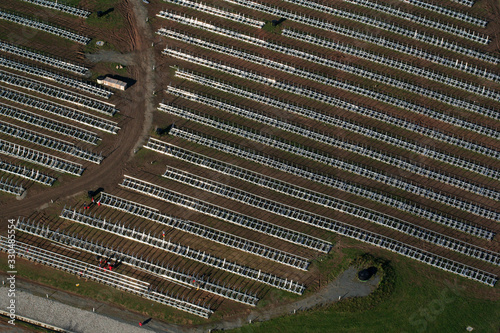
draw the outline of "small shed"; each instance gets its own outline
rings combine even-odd
[[[110,77],[105,77],[107,78],[98,78],[96,82],[105,86],[120,90],[125,90],[127,86],[127,83]]]

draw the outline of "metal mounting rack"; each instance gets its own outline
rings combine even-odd
[[[463,5],[470,7],[472,7],[474,3],[474,0],[450,0],[452,1],[460,4]]]
[[[469,29],[458,27],[458,26],[438,21],[425,17],[404,11],[399,8],[397,9],[391,6],[383,5],[377,2],[362,0],[345,0],[347,2],[385,13],[411,22],[415,22],[427,27],[433,28],[462,38],[486,45],[491,41],[489,37],[478,33]],[[304,5],[302,0],[285,0],[294,3],[300,2],[301,5]],[[403,30],[404,35],[408,36],[407,32],[410,30],[399,28],[399,30]],[[330,12],[339,10],[328,7]],[[378,21],[384,24],[388,24],[382,21]],[[393,32],[393,29],[389,30]]]
[[[180,299],[175,296],[152,289],[150,284],[140,280],[118,273],[111,271],[104,271],[94,265],[81,261],[50,251],[18,241],[11,248],[6,237],[0,235],[0,250],[6,252],[13,247],[16,256],[64,271],[74,275],[81,276],[99,283],[134,294],[139,296],[204,318],[208,318],[213,311],[206,307],[191,303],[187,300]],[[17,226],[17,230],[45,238],[49,238],[51,230],[23,222],[18,222]],[[63,234],[55,233],[60,238],[64,238]]]
[[[4,87],[0,87],[0,98],[15,102],[35,109],[53,114],[100,130],[110,133],[115,134],[118,132],[119,128],[115,122],[68,107],[43,99],[35,97],[34,96],[22,93],[13,89],[8,89]]]
[[[16,138],[36,144],[79,158],[98,164],[102,163],[103,156],[83,149],[74,145],[71,143],[33,131],[6,122],[0,121],[0,133]]]
[[[266,22],[252,19],[249,17],[240,13],[226,10],[228,9],[209,6],[205,3],[196,1],[182,0],[163,0],[164,2],[168,2],[176,4],[182,6],[194,9],[198,11],[213,15],[219,17],[237,22],[251,26],[257,28],[261,28]]]
[[[358,217],[376,223],[381,224],[400,231],[408,233],[415,236],[421,228],[403,220],[357,205],[317,192],[307,189],[246,169],[227,163],[169,144],[150,138],[145,147],[163,154],[206,168],[240,179],[247,182],[279,192],[299,199],[308,201]],[[492,240],[495,235],[492,231],[476,226],[474,230],[465,231],[481,238]]]
[[[450,59],[440,55],[433,54],[429,52],[411,45],[402,43],[372,34],[367,34],[363,32],[337,24],[318,19],[313,18],[303,15],[299,15],[288,11],[267,6],[264,5],[265,9],[257,9],[269,13],[315,27],[368,42],[400,52],[424,59],[446,66],[464,71],[478,76],[493,77],[499,80],[499,76],[486,69],[472,66],[465,62],[453,59]],[[160,17],[167,12],[160,12]],[[250,3],[248,0],[244,3]]]
[[[233,248],[285,265],[305,271],[309,265],[309,260],[265,245],[212,228],[203,225],[199,223],[170,216],[146,208],[149,212],[148,219],[160,224],[227,246]],[[135,179],[125,175],[123,180],[120,186],[157,198],[163,198],[168,195],[176,195],[175,193],[146,182]],[[101,204],[116,207],[117,203],[111,201],[107,195],[101,200]],[[121,205],[125,203],[130,206],[135,207],[139,207],[137,203],[115,197]]]
[[[24,187],[22,185],[18,185],[11,180],[5,180],[5,182],[3,178],[4,177],[0,178],[0,191],[4,192],[18,196],[21,196],[25,191]]]
[[[4,154],[10,156],[32,163],[40,165],[54,170],[79,176],[83,173],[84,169],[82,165],[65,160],[58,157],[47,154],[40,151],[29,148],[0,139],[0,154]]]
[[[88,68],[59,59],[26,49],[22,47],[15,45],[2,41],[0,41],[0,50],[11,54],[46,64],[50,66],[58,68],[67,71],[75,73],[79,75],[84,75],[90,72]]]
[[[357,94],[376,99],[403,109],[438,120],[442,121],[446,123],[498,139],[500,138],[500,132],[495,129],[482,125],[477,124],[455,116],[439,112],[435,110],[385,94],[380,93],[343,81],[326,77],[322,75],[303,70],[287,65],[285,65],[263,59],[262,61],[267,65],[272,65],[270,67],[294,74],[307,79],[311,79],[329,86],[333,86]],[[303,86],[273,79],[224,63],[181,51],[176,49],[168,47],[161,53],[186,61],[224,72],[235,76],[268,85],[275,88],[337,106],[356,110],[363,108],[330,95],[315,91]],[[384,118],[392,118],[388,115],[374,110],[369,110],[371,118],[378,114],[383,114]],[[405,122],[399,118],[399,122]]]
[[[389,85],[406,91],[431,98],[447,104],[459,107],[469,111],[496,119],[500,119],[499,112],[486,106],[481,105],[443,93],[428,89],[405,80],[397,79],[379,72],[368,70],[359,66],[351,65],[336,61],[295,48],[288,47],[274,42],[257,38],[230,30],[206,24],[200,21],[196,21],[196,27],[208,31],[224,36],[255,45],[284,54],[293,56],[332,68]],[[269,60],[255,55],[256,54],[246,52],[241,49],[212,42],[192,36],[175,29],[169,29],[161,28],[156,33],[165,37],[179,40],[183,42],[198,46],[245,60],[263,64],[273,68],[286,66]],[[467,88],[466,90],[491,99],[496,101],[500,99],[500,93],[493,90],[459,81],[458,82],[460,88]],[[440,74],[439,81],[453,86],[448,77],[444,77]],[[432,77],[439,76],[434,72],[428,72]],[[397,62],[405,67],[405,63]],[[302,69],[308,76],[309,72]],[[293,34],[293,32],[287,34]]]
[[[324,184],[325,185],[355,194],[418,216],[449,227],[455,229],[471,234],[482,233],[482,228],[478,228],[470,223],[429,209],[423,208],[418,204],[405,201],[366,188],[362,186],[353,184],[327,175],[318,174],[308,169],[294,164],[287,161],[281,161],[271,156],[238,146],[229,144],[222,141],[211,138],[208,136],[203,136],[198,133],[177,128],[173,128],[169,134],[183,138],[187,140],[253,161],[289,173]]]
[[[347,119],[329,115],[301,106],[287,102],[282,99],[277,99],[265,94],[213,78],[211,78],[182,69],[177,69],[176,76],[180,77],[186,80],[216,89],[225,92],[253,100],[257,102],[275,107],[335,126],[341,127],[347,130],[373,138],[407,150],[425,154],[430,157],[435,148],[426,145],[422,145],[415,141],[410,141],[402,137],[393,135],[387,132],[383,132],[368,126],[357,123]],[[370,109],[360,106],[356,110],[355,105],[350,105],[353,107],[345,109],[370,117],[390,123],[416,133],[463,148],[497,159],[500,158],[500,153],[496,150],[442,132],[436,129],[427,127]],[[476,186],[465,180],[461,180],[443,175],[437,180],[445,179],[449,183],[477,194],[483,195],[491,193],[482,187]],[[494,195],[498,199],[498,193]]]
[[[212,255],[203,251],[194,249],[188,246],[184,246],[180,243],[174,243],[169,240],[168,241],[158,235],[147,233],[138,229],[128,227],[123,224],[115,224],[107,221],[103,227],[107,232],[160,249],[185,258],[225,271],[253,280],[269,285],[276,288],[292,292],[298,294],[302,294],[306,287],[294,281],[286,279],[252,268]],[[113,200],[113,197],[108,196],[106,200]],[[57,233],[50,230],[51,234]]]
[[[498,280],[496,275],[486,272],[477,269],[437,255],[431,253],[381,235],[351,226],[335,224],[332,231],[348,237],[352,238],[377,246],[430,265],[486,284],[493,287]],[[296,175],[300,175],[304,174],[304,170],[296,170],[289,164],[284,172],[291,172]],[[158,151],[163,152],[169,151],[165,146],[161,147],[161,141],[155,140],[158,147]],[[258,163],[262,163],[262,159],[258,158],[254,158],[250,160]],[[210,146],[214,148],[218,146],[213,142]]]
[[[91,12],[76,7],[70,6],[56,2],[52,1],[44,0],[22,0],[22,1],[31,3],[52,9],[58,10],[66,13],[84,18],[86,18],[90,16]]]
[[[46,175],[42,173],[37,169],[27,168],[24,166],[18,165],[1,160],[0,161],[0,171],[8,173],[30,180],[43,184],[51,187],[56,180],[56,178]]]
[[[424,8],[424,9],[448,16],[453,18],[459,20],[479,26],[483,28],[489,23],[485,20],[471,16],[466,13],[456,11],[449,8],[440,6],[430,3],[424,1],[416,0],[401,0],[411,4],[417,7]],[[458,0],[454,2],[459,2]]]
[[[350,141],[337,139],[333,137],[317,132],[312,128],[297,125],[264,115],[254,110],[245,109],[232,104],[226,103],[197,94],[191,91],[186,91],[168,86],[167,91],[177,96],[201,103],[206,105],[251,119],[265,125],[271,126],[297,134],[326,144],[371,158],[432,179],[435,179],[444,183],[464,189],[458,181],[447,182],[446,179],[453,180],[455,179],[444,174],[430,169],[369,148]],[[425,197],[472,213],[481,216],[494,219],[495,220],[499,218],[493,211],[462,199],[439,192],[418,186],[411,188],[411,192]],[[183,118],[191,120],[241,136],[242,130],[234,130],[235,125],[224,125],[222,120],[218,121],[211,118],[197,111],[173,105],[168,105],[160,103],[158,110],[176,115]],[[251,135],[243,135],[247,138],[251,138]],[[411,183],[413,187],[416,184]]]
[[[163,177],[207,191],[248,205],[263,210],[295,220],[322,228],[329,229],[333,229],[333,225],[337,223],[344,224],[338,221],[268,199],[204,178],[176,169],[168,167],[163,176]],[[388,224],[380,223],[381,214],[376,217],[380,220],[370,219],[370,221],[385,225],[419,238],[450,249],[457,252],[482,260],[495,265],[500,265],[500,255],[496,253],[478,247],[443,235],[421,227],[413,226],[409,223],[405,223],[401,226],[401,222],[392,223]],[[358,217],[362,216],[366,218],[367,210],[360,214],[358,209],[358,214],[353,214],[353,205],[344,205],[341,207],[337,205],[336,209]]]
[[[106,89],[93,84],[75,79],[41,68],[33,66],[2,57],[0,57],[0,66],[1,66],[15,70],[31,75],[43,78],[49,80],[54,81],[60,84],[65,85],[78,90],[104,98],[108,99],[113,93]]]
[[[15,23],[31,28],[43,31],[54,35],[74,41],[81,44],[86,45],[90,42],[91,38],[79,35],[73,32],[60,28],[52,26],[48,24],[33,20],[28,19],[20,16],[11,14],[0,10],[0,19],[6,20]]]
[[[39,81],[31,79],[4,71],[0,69],[0,82],[1,82],[28,90],[61,100],[66,102],[85,107],[92,110],[105,114],[112,117],[118,110],[111,104],[99,101],[77,93]]]
[[[0,103],[0,115],[11,118],[30,125],[48,130],[49,131],[68,136],[91,144],[96,145],[100,138],[97,134],[80,128],[57,121],[50,118],[44,117],[6,104]]]
[[[419,33],[416,29],[415,31],[406,29],[399,26],[366,16],[339,10],[310,1],[300,0],[286,0],[312,9],[326,12],[330,14],[385,30],[443,48],[468,56],[496,64],[500,62],[500,58],[494,55],[482,52],[482,51],[465,47],[436,36]],[[281,17],[316,27],[335,31],[334,26],[338,28],[341,26],[303,15],[295,13],[276,7],[271,6],[257,2],[245,0],[225,0],[226,2],[261,11]],[[357,33],[352,29],[343,27],[342,29],[350,31],[351,33]]]
[[[160,104],[160,110],[220,130],[275,148],[347,171],[410,192],[424,197],[474,214],[480,216],[496,220],[500,219],[500,213],[480,206],[470,202],[443,194],[408,181],[400,177],[394,176],[385,172],[376,170],[358,163],[350,162],[346,160],[334,157],[330,154],[290,141],[282,139],[278,137],[274,137],[231,123],[229,123],[221,119],[212,117],[192,109],[176,107],[171,105]],[[174,127],[173,132],[177,131]]]
[[[289,229],[285,228],[245,215],[210,204],[203,201],[186,196],[182,196],[184,200],[182,204],[185,207],[239,226],[252,230],[301,246],[309,248],[325,253],[330,251],[332,244],[326,241]],[[102,204],[131,214],[143,218],[160,223],[166,223],[170,217],[161,213],[155,209],[105,193],[100,200]]]
[[[122,263],[126,264],[135,268],[143,270],[169,280],[206,291],[234,301],[253,306],[257,304],[258,300],[257,296],[246,292],[241,292],[226,284],[222,285],[219,281],[213,281],[208,277],[200,276],[199,274],[181,271],[172,267],[166,266],[157,262],[156,264],[148,259],[144,259],[133,254],[126,253],[122,251],[101,245],[95,244],[86,240],[81,239],[71,242],[72,246],[93,254],[106,257],[115,257]],[[61,213],[60,217],[69,220],[91,226],[100,228],[107,223],[105,220],[87,215],[73,209],[64,208]]]

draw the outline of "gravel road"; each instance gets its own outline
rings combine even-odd
[[[210,329],[227,330],[240,327],[251,322],[255,322],[266,321],[277,317],[310,309],[317,306],[329,304],[338,301],[343,298],[358,297],[368,296],[376,287],[380,281],[380,277],[378,274],[366,282],[362,282],[357,279],[357,268],[351,267],[342,273],[337,279],[333,281],[316,293],[308,297],[298,301],[271,308],[260,309],[252,311],[246,316],[233,319],[229,319],[221,322],[208,324],[195,328],[194,332],[206,332]]]
[[[264,321],[284,315],[291,314],[337,301],[341,298],[365,296],[372,292],[378,284],[381,278],[377,275],[368,282],[360,282],[356,276],[357,272],[356,268],[349,268],[335,280],[316,293],[299,301],[270,308],[253,310],[246,315],[225,319],[221,321],[189,328],[166,323],[153,319],[142,327],[137,326],[139,322],[147,320],[146,316],[135,313],[76,295],[71,294],[48,287],[21,280],[16,280],[16,313],[20,315],[65,329],[74,332],[91,332],[128,333],[149,331],[154,332],[173,332],[177,333],[192,332],[207,332],[212,329],[230,329],[240,327],[250,322]],[[0,308],[5,309],[9,301],[6,285],[0,285]],[[0,275],[0,280],[6,282],[6,275]],[[0,325],[0,331],[4,330],[5,323]],[[94,307],[96,312],[91,312]]]
[[[91,333],[100,332],[118,333],[129,332],[143,332],[146,330],[154,332],[151,328],[143,327],[138,327],[138,321],[135,326],[91,311],[76,308],[49,298],[37,296],[27,292],[18,290],[15,297],[16,303],[16,313],[22,316],[55,326],[73,332]],[[9,301],[9,297],[7,297],[8,288],[2,287],[0,290],[0,307],[5,310]]]

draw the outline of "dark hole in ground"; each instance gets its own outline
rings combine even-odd
[[[375,267],[370,267],[366,269],[364,269],[358,272],[358,279],[361,281],[366,281],[368,280],[377,273],[377,268]]]

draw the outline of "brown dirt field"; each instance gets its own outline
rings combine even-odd
[[[118,58],[122,55],[128,59],[124,71],[117,70],[110,61],[93,63],[84,55],[97,49],[63,41],[56,37],[27,29],[18,34],[16,25],[0,21],[0,29],[14,34],[0,33],[2,39],[89,66],[94,76],[105,73],[125,76],[136,82],[124,92],[116,92],[110,100],[121,112],[113,118],[79,107],[73,108],[116,121],[121,129],[116,136],[85,127],[99,135],[103,140],[95,147],[37,128],[33,130],[69,141],[94,151],[101,151],[105,158],[100,166],[32,144],[0,135],[4,139],[83,164],[87,168],[81,177],[66,175],[41,167],[36,168],[58,178],[58,185],[49,188],[26,181],[20,181],[29,189],[23,201],[6,195],[0,196],[0,233],[4,233],[10,218],[24,217],[116,247],[120,247],[160,261],[247,289],[263,297],[273,298],[273,288],[127,239],[58,218],[63,206],[81,208],[88,202],[87,191],[103,188],[105,192],[155,208],[167,214],[196,222],[310,259],[313,263],[307,272],[301,271],[106,207],[92,207],[90,213],[154,233],[165,232],[169,239],[208,253],[305,284],[309,291],[317,291],[325,282],[325,275],[314,262],[323,257],[320,253],[237,226],[182,207],[124,189],[118,185],[126,174],[207,202],[332,242],[337,249],[350,246],[377,254],[386,252],[356,241],[345,239],[330,232],[301,223],[161,177],[167,165],[238,188],[251,193],[380,234],[454,260],[499,275],[500,268],[331,209],[296,199],[142,148],[147,139],[158,127],[163,128],[173,124],[245,146],[341,179],[414,202],[424,207],[500,232],[498,223],[338,169],[275,149],[155,110],[159,102],[172,102],[301,144],[349,161],[354,162],[496,210],[498,202],[333,147],[167,94],[162,90],[171,85],[209,94],[322,131],[330,135],[360,143],[500,191],[500,182],[435,161],[405,150],[252,101],[178,79],[170,66],[178,66],[247,87],[274,97],[311,107],[328,114],[339,116],[499,169],[498,161],[341,109],[163,55],[161,51],[167,46],[174,46],[268,76],[306,86],[355,103],[417,122],[500,149],[498,141],[352,93],[234,58],[161,37],[153,33],[160,27],[174,27],[193,34],[259,53],[266,57],[324,73],[403,98],[495,128],[499,122],[355,76],[274,52],[258,49],[247,44],[155,17],[159,10],[168,9],[183,13],[232,29],[282,43],[301,47],[332,59],[369,68],[437,90],[500,109],[500,102],[486,99],[349,56],[311,45],[302,45],[282,36],[160,1],[145,5],[139,0],[121,0],[113,9],[123,18],[121,27],[105,29],[85,21],[56,13],[13,0],[5,0],[0,7],[30,16],[40,16],[50,22],[106,42],[109,53]],[[486,241],[395,209],[246,160],[167,135],[160,140],[233,164],[392,216],[495,252],[500,251],[498,236],[492,241]],[[248,312],[248,307],[166,281],[155,276],[121,265],[119,271],[173,292],[207,301],[217,310],[218,316],[241,316]],[[361,47],[499,90],[500,85],[363,42],[285,20],[283,26],[297,28]],[[497,66],[456,54],[380,30],[362,27],[362,29],[475,65],[498,72]],[[500,28],[493,14],[476,13],[493,21],[484,29],[470,27],[493,37],[492,44],[484,46],[456,38],[462,44],[498,54],[498,32]],[[88,254],[71,251],[39,238],[21,234],[20,240],[88,262],[95,260]],[[359,24],[286,3],[270,0],[266,2],[356,28]],[[273,19],[264,14],[220,1],[210,2],[264,20]],[[387,19],[387,15],[337,1],[333,5]],[[406,21],[393,19],[397,23],[441,36],[450,37],[433,29],[426,29]],[[103,10],[96,0],[83,0],[80,5],[93,11]],[[483,9],[499,14],[498,5],[491,0],[481,5]],[[71,104],[33,94],[66,106]],[[23,123],[5,118],[9,122],[23,127]],[[402,9],[417,8],[402,3]],[[57,119],[81,127],[77,122]],[[425,14],[421,9],[415,9],[415,13]],[[16,161],[2,155],[2,160]]]
[[[82,178],[71,179],[72,194],[97,188],[106,184],[114,184],[118,180],[122,173],[121,169],[116,169],[116,165],[123,166],[143,130],[145,120],[143,111],[147,100],[145,92],[149,87],[144,84],[136,84],[119,96],[122,102],[117,104],[120,110],[119,120],[120,131],[117,136],[102,135],[105,143],[98,148],[103,149],[103,153],[106,157],[100,166],[89,165]],[[2,215],[6,217],[21,215],[28,215],[35,207],[39,207],[48,201],[61,199],[67,195],[68,190],[63,186],[48,189],[40,187],[37,191],[30,191],[26,200],[16,202],[2,209]],[[138,58],[147,57],[149,43],[147,35],[138,33],[134,22],[129,13],[127,17],[129,24],[125,30],[121,31],[119,35],[124,37],[116,39],[118,45],[128,46],[123,51],[135,51]],[[143,75],[150,69],[144,62],[136,61],[140,65],[128,67],[132,78],[138,80],[147,76]],[[125,13],[131,11],[133,5],[129,2],[123,2],[119,10]],[[126,133],[126,141],[121,138],[121,133]],[[59,179],[61,183],[67,182],[64,176]],[[3,222],[1,228],[6,227]],[[105,177],[106,181],[102,182]]]
[[[449,173],[457,175],[462,178],[476,182],[483,183],[487,186],[491,186],[489,179],[457,169],[427,158],[422,158],[406,151],[398,150],[403,153],[396,154],[405,157],[436,169]],[[268,130],[256,122],[254,128],[283,137],[290,139],[295,142],[299,142],[308,146],[315,146],[321,150],[346,159],[351,160],[362,161],[367,160],[357,155],[333,149],[330,146],[317,144],[310,140],[289,135],[282,131]],[[367,163],[372,167],[386,171],[390,174],[400,175],[413,181],[419,183],[424,182],[430,186],[435,187],[439,187],[442,191],[457,195],[457,189],[432,181],[428,180],[418,176],[412,176],[408,173],[388,166],[382,163],[372,161]],[[165,101],[175,101],[175,103],[189,106],[196,109],[196,104],[191,102],[185,102],[172,96],[167,95]],[[381,148],[385,151],[393,154],[396,152],[390,145],[379,143],[375,148]],[[199,86],[187,85],[183,83],[181,87],[191,89],[199,90],[207,92],[206,88]],[[211,113],[219,117],[227,118],[227,115],[218,114],[214,112]],[[367,143],[371,146],[370,142],[366,140],[359,140],[363,143]],[[444,145],[439,146],[437,143],[438,149],[444,150]],[[352,140],[354,137],[345,135],[345,138]],[[176,123],[182,124],[184,120],[176,120]],[[315,129],[317,123],[309,122]],[[490,207],[494,207],[495,203],[489,203]],[[215,92],[207,90],[211,94]],[[235,122],[240,122],[240,119]],[[305,122],[301,121],[302,125]],[[171,117],[167,115],[164,117]]]
[[[441,232],[448,234],[452,233],[460,238],[460,233],[455,233],[450,230],[446,230],[446,228],[441,227],[429,221],[424,221],[420,218],[412,217],[406,214],[399,212],[395,209],[388,209],[387,207],[383,207],[379,204],[374,203],[370,204],[367,200],[356,199],[353,195],[345,194],[336,192],[333,196],[376,210],[384,212],[392,216],[396,216],[401,218],[404,220],[408,220],[413,222],[417,221],[424,226],[429,227],[434,230]],[[412,197],[406,194],[406,197],[425,206],[429,206],[437,209],[440,205],[433,205],[428,200],[424,200],[417,197]],[[351,179],[347,178],[350,174],[338,172],[334,175],[343,179],[353,180],[356,183],[360,183],[360,177],[351,177]],[[303,165],[307,165],[317,170],[316,167],[322,164],[308,162],[303,159],[298,158],[294,161]],[[328,210],[323,210],[316,207],[313,212],[326,216],[330,215]],[[278,177],[292,183],[297,183],[294,177],[284,174],[284,177]],[[480,245],[492,249],[497,247],[494,245],[489,242],[479,242]],[[278,151],[274,151],[271,149],[266,149],[266,152],[273,152],[272,155],[279,156],[286,156]],[[404,194],[397,191],[386,187],[387,193],[394,194]],[[276,177],[282,172],[270,172],[270,176]],[[203,154],[207,154],[207,150],[194,149]],[[371,188],[374,185],[370,185],[370,180],[363,183]],[[276,197],[280,197],[280,202],[286,202],[286,198],[278,196]],[[323,192],[332,195],[331,189],[325,191]],[[226,137],[222,137],[233,142],[238,142]],[[259,172],[264,172],[262,167],[258,168]],[[332,217],[336,218],[339,216],[336,212]],[[175,140],[168,140],[167,142],[175,143]],[[305,210],[307,206],[303,204],[299,207],[304,207]],[[468,216],[459,215],[457,216],[463,218]],[[190,125],[190,128],[196,128],[196,126]],[[189,172],[192,172],[192,167],[189,167]],[[443,211],[443,207],[440,207],[439,211]],[[470,237],[466,237],[464,238],[470,241]],[[255,167],[250,167],[251,170],[255,170]],[[381,189],[381,185],[375,188]],[[327,169],[324,165],[322,169]],[[257,190],[255,194],[260,194]],[[273,198],[277,195],[273,193]],[[469,222],[469,219],[465,220]]]

